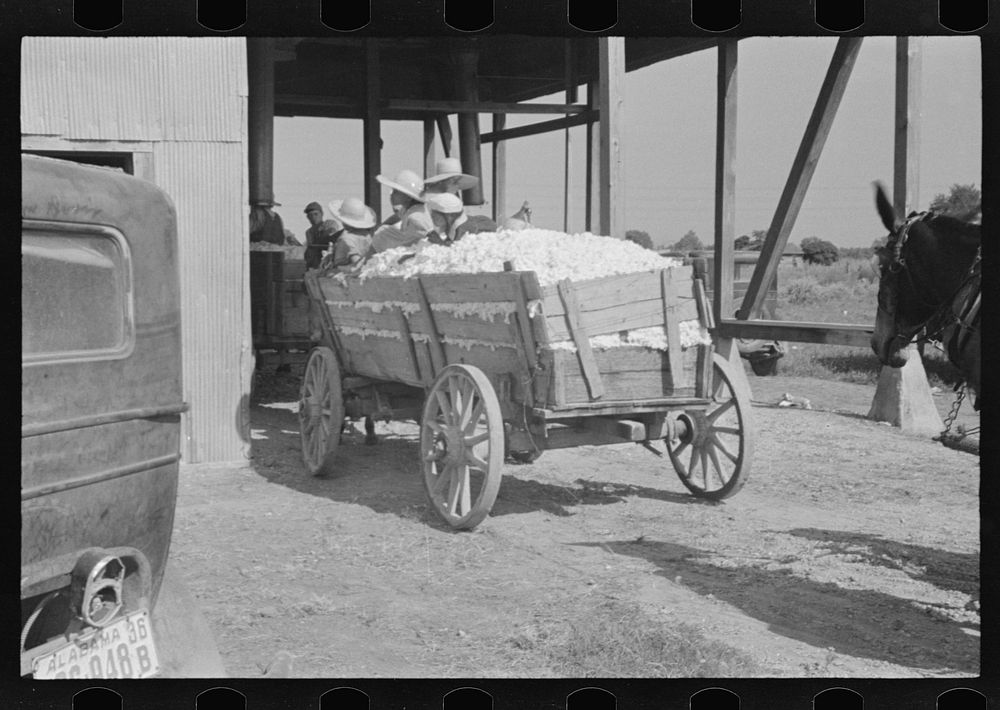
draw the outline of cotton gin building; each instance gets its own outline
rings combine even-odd
[[[23,151],[115,167],[157,184],[172,197],[176,210],[181,284],[184,400],[191,406],[183,422],[182,457],[189,463],[246,460],[249,448],[247,396],[253,369],[248,282],[247,55],[245,38],[114,38],[28,37],[21,44],[21,139]]]

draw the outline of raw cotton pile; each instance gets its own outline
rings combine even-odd
[[[503,231],[470,235],[449,247],[422,242],[416,246],[395,248],[376,254],[365,263],[358,275],[361,279],[377,276],[400,276],[407,278],[421,274],[503,272],[505,262],[513,260],[515,271],[535,271],[542,286],[551,286],[564,279],[578,281],[680,266],[680,260],[665,257],[629,241],[587,233],[572,234],[540,229],[528,229],[519,231]],[[623,335],[602,335],[591,338],[592,348],[601,349],[631,345],[666,351],[667,339],[663,326],[632,330]],[[683,348],[710,342],[710,336],[698,321],[681,322],[681,344]],[[489,311],[490,304],[462,304],[464,312],[487,318],[498,315],[510,316]],[[571,341],[551,343],[553,349],[576,350]],[[400,257],[416,254],[400,263]]]
[[[632,242],[586,233],[573,235],[541,228],[469,235],[450,247],[421,243],[416,251],[416,255],[400,264],[398,258],[415,251],[412,247],[400,247],[376,254],[366,262],[359,275],[362,279],[377,275],[395,275],[407,277],[425,273],[466,273],[503,271],[504,262],[513,260],[517,271],[536,271],[541,286],[553,285],[562,279],[585,280],[620,274],[640,272],[680,265],[681,261],[663,257]]]

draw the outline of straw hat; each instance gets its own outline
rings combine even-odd
[[[346,225],[360,229],[374,228],[376,221],[375,212],[358,198],[350,197],[344,200],[334,200],[329,203],[330,212],[338,219]]]
[[[397,175],[395,180],[390,180],[382,175],[377,175],[376,180],[384,185],[400,192],[414,199],[422,202],[424,198],[420,195],[424,188],[424,182],[415,172],[408,170],[402,170]]]
[[[436,162],[435,167],[437,174],[424,180],[424,184],[433,184],[452,179],[456,179],[454,184],[457,189],[464,190],[470,189],[479,183],[479,178],[475,176],[463,173],[461,164],[458,158],[450,157],[446,157]]]
[[[425,201],[427,206],[430,210],[446,214],[454,214],[462,212],[463,208],[462,200],[456,195],[451,193],[433,193],[425,195]]]

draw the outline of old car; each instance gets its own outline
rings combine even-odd
[[[182,412],[180,303],[175,210],[169,197],[154,185],[115,169],[87,166],[70,161],[27,155],[22,157],[22,397],[20,636],[21,675],[37,678],[139,678],[157,676],[224,676],[213,638],[173,565],[168,563],[178,484]]]

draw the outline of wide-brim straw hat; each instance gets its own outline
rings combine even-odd
[[[359,229],[366,229],[374,227],[376,223],[376,216],[374,210],[366,205],[359,198],[351,197],[344,200],[332,200],[328,206],[331,213],[344,224]]]
[[[479,183],[479,178],[475,176],[462,172],[462,167],[460,161],[456,158],[449,157],[438,160],[435,166],[437,174],[424,180],[424,184],[436,184],[448,180],[454,180],[454,184],[457,189],[464,190],[472,188]]]
[[[395,179],[391,180],[382,175],[377,175],[376,180],[384,185],[400,192],[414,199],[422,202],[423,198],[421,194],[424,188],[424,180],[419,177],[415,172],[408,170],[402,170],[397,175]]]
[[[446,214],[456,214],[462,212],[464,206],[462,201],[457,195],[450,193],[432,193],[425,196],[425,201],[428,209],[434,211]]]

